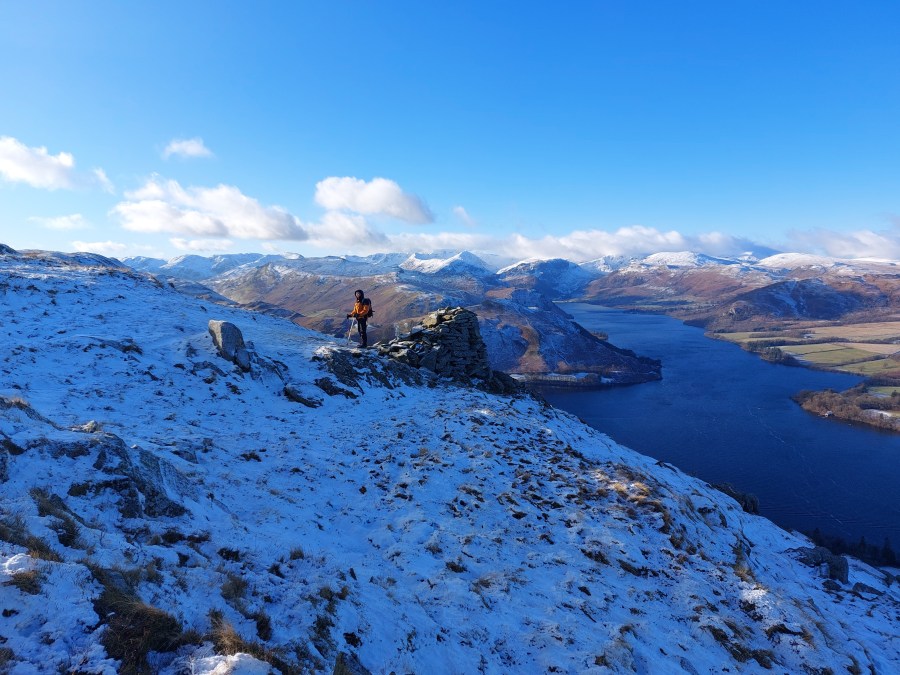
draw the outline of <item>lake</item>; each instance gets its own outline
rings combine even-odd
[[[637,314],[585,304],[568,303],[560,305],[588,330],[607,332],[611,343],[663,361],[662,381],[600,390],[538,389],[553,405],[575,414],[623,445],[671,464],[710,483],[730,482],[739,490],[758,495],[762,514],[785,528],[811,532],[817,526],[822,532],[856,542],[864,535],[868,543],[880,546],[888,536],[896,552],[900,543],[900,436],[806,413],[789,397],[803,389],[845,389],[861,381],[859,377],[770,364],[732,344],[705,337],[703,331],[666,316]]]

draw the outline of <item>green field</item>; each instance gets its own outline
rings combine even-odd
[[[885,376],[900,372],[900,362],[887,359],[880,359],[878,360],[854,364],[848,364],[835,368],[840,371],[858,374],[870,377],[882,375]]]
[[[852,348],[845,347],[838,344],[821,344],[817,345],[806,345],[801,347],[790,345],[782,345],[778,347],[784,352],[795,355],[802,361],[817,365],[828,366],[839,366],[853,363],[878,356],[874,353]],[[810,347],[817,347],[818,349],[801,350]]]
[[[775,346],[785,354],[792,356],[802,365],[857,374],[869,377],[891,375],[900,372],[900,362],[889,358],[900,350],[900,321],[888,321],[844,325],[800,324],[790,324],[789,331],[773,331],[716,333],[714,337],[735,343],[752,351],[759,351],[759,343]],[[821,342],[826,339],[838,340],[834,342]]]

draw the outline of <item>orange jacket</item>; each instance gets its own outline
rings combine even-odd
[[[352,315],[357,318],[367,318],[371,305],[367,298],[362,301],[355,303],[353,308]]]

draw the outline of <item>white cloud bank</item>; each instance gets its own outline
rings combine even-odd
[[[96,242],[72,241],[71,244],[74,250],[80,252],[88,252],[108,256],[117,256],[122,254],[129,250],[129,245],[112,241]]]
[[[224,251],[235,247],[234,240],[256,240],[260,242],[305,242],[330,253],[425,252],[460,250],[489,252],[513,259],[562,257],[578,262],[609,256],[638,256],[667,251],[687,251],[731,258],[751,252],[763,257],[776,251],[749,239],[716,231],[694,234],[639,225],[610,229],[582,229],[559,235],[527,236],[521,234],[493,235],[468,227],[472,219],[462,206],[453,207],[452,213],[468,226],[461,231],[384,233],[366,216],[389,216],[410,222],[433,222],[434,217],[420,199],[404,192],[396,182],[379,177],[368,182],[348,177],[329,177],[316,184],[315,202],[327,209],[316,222],[304,222],[280,206],[266,206],[233,186],[187,187],[155,175],[140,188],[130,192],[109,212],[118,218],[125,229],[136,232],[169,234],[171,246],[188,251]],[[862,230],[846,233],[822,230],[791,233],[789,244],[782,249],[847,258],[876,258],[900,260],[900,224],[884,231]],[[84,223],[78,214],[57,219],[35,220],[47,228],[73,229]],[[118,251],[111,241],[93,244],[109,254]]]
[[[515,259],[539,258],[544,259],[559,257],[579,262],[607,256],[640,256],[662,251],[680,251],[687,250],[719,256],[738,256],[750,250],[760,250],[760,245],[746,239],[716,232],[690,236],[674,231],[664,231],[644,226],[630,226],[611,231],[597,229],[576,231],[560,236],[529,237],[519,234],[502,237],[467,232],[407,233],[389,237],[389,249],[406,252],[425,252],[462,249],[492,252]]]
[[[96,168],[88,176],[76,172],[74,155],[67,152],[61,152],[55,155],[50,154],[46,147],[30,147],[15,138],[7,136],[0,136],[0,178],[12,183],[23,183],[33,187],[51,190],[64,189],[72,189],[96,185],[109,192],[113,191],[112,184],[102,169]]]
[[[124,228],[135,232],[152,233],[165,233],[203,238],[223,238],[300,241],[308,238],[308,234],[298,218],[279,206],[264,206],[255,199],[244,195],[237,187],[221,184],[215,187],[183,187],[176,181],[153,176],[142,187],[125,195],[126,200],[113,207],[111,213],[120,219]]]
[[[214,156],[212,151],[206,147],[202,138],[198,137],[188,139],[174,139],[168,143],[162,153],[163,159],[168,159],[173,156],[184,158],[206,158]]]
[[[434,216],[425,203],[417,196],[404,192],[395,181],[383,178],[375,178],[369,182],[353,177],[329,177],[316,184],[315,202],[329,211],[348,211],[363,215],[381,215],[393,217],[414,224],[427,224],[434,222]]]
[[[213,239],[191,240],[180,238],[172,238],[168,241],[178,250],[189,251],[208,252],[206,251],[219,252],[228,250],[233,246],[234,242],[226,239]]]
[[[841,258],[864,258],[900,260],[900,224],[886,230],[876,231],[865,229],[843,233],[822,229],[801,232],[795,231],[790,233],[790,244],[799,251]]]

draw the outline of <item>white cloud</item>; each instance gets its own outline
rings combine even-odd
[[[177,156],[183,158],[201,158],[212,157],[214,153],[205,146],[203,139],[199,137],[188,139],[172,139],[162,153],[163,158],[168,159],[173,156]]]
[[[72,241],[71,245],[75,251],[96,253],[109,256],[117,256],[127,251],[130,247],[123,243],[110,241],[100,242],[94,242]]]
[[[299,219],[279,206],[263,206],[256,199],[244,195],[237,187],[221,184],[215,187],[183,187],[176,181],[153,176],[142,188],[125,194],[126,200],[116,205],[110,212],[119,217],[125,229],[147,233],[167,233],[203,238],[214,238],[304,240],[309,237]]]
[[[453,207],[452,211],[466,226],[473,227],[477,226],[477,222],[472,218],[463,206],[458,205]]]
[[[900,226],[888,230],[874,231],[867,229],[844,233],[823,229],[791,232],[789,236],[792,247],[803,252],[819,254],[841,258],[871,258],[900,260]]]
[[[29,147],[16,139],[8,136],[0,136],[0,178],[10,182],[24,183],[32,187],[52,190],[84,188],[98,186],[111,194],[114,190],[113,185],[102,169],[98,168],[93,169],[90,174],[82,174],[76,171],[74,157],[71,153],[63,152],[51,156],[46,147]]]
[[[68,215],[55,217],[34,217],[28,218],[29,222],[33,222],[45,228],[55,230],[76,230],[87,229],[92,226],[81,214],[77,213]]]
[[[389,239],[382,233],[373,228],[363,216],[348,214],[338,211],[328,211],[323,216],[320,222],[307,225],[311,244],[322,247],[338,246],[360,251],[370,251],[383,250],[390,245]]]
[[[94,180],[106,193],[115,194],[115,189],[113,184],[107,176],[104,170],[100,168],[94,168],[92,172],[93,174]]]
[[[390,216],[413,224],[425,224],[433,222],[434,216],[424,202],[416,196],[404,192],[396,182],[383,178],[375,178],[368,182],[352,177],[329,177],[316,184],[315,203],[331,211],[342,210],[364,215],[381,215]]]
[[[507,253],[507,239],[475,234],[454,232],[442,232],[438,233],[407,233],[394,235],[389,238],[391,250],[408,253],[453,250],[471,250],[494,251],[503,254]]]
[[[172,238],[168,241],[178,250],[191,251],[224,251],[229,249],[235,244],[231,240],[223,239],[213,239],[191,240],[180,238]]]
[[[0,140],[0,176],[7,181],[25,183],[33,187],[51,189],[71,189],[75,187],[75,162],[72,154],[64,152],[52,156],[45,147],[29,147],[12,137],[2,136]]]

